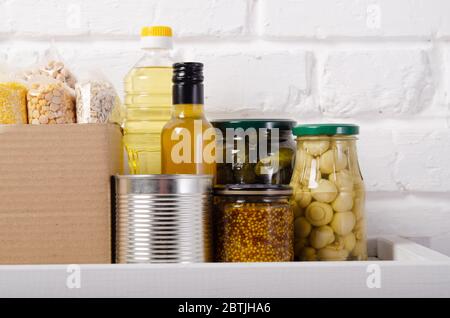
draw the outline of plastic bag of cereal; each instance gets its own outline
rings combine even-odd
[[[27,94],[27,87],[16,78],[3,64],[0,68],[0,124],[27,124],[27,102],[26,98]]]
[[[65,84],[70,88],[74,89],[77,81],[76,78],[63,61],[56,49],[53,47],[48,50],[45,53],[40,59],[36,66],[31,67],[30,69],[24,72],[24,77],[26,81],[31,81],[29,80],[38,76],[44,76],[61,82]]]
[[[66,85],[59,81],[44,77],[39,77],[30,78],[30,87],[27,96],[28,120],[29,123],[34,125],[49,124],[70,124],[76,122],[75,103],[75,96],[73,90],[67,87]]]
[[[120,108],[121,103],[117,93],[113,85],[99,72],[91,72],[83,76],[77,83],[75,87],[76,95],[77,123],[106,123],[110,121],[113,111]]]

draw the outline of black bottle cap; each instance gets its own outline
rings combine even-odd
[[[177,63],[173,65],[173,103],[174,105],[183,104],[204,104],[204,96],[203,83],[204,79],[203,72],[203,63],[187,62],[185,63]]]
[[[177,63],[173,65],[174,72],[173,77],[173,84],[198,84],[203,83],[204,79],[203,72],[203,64],[194,62],[187,62],[185,63]]]

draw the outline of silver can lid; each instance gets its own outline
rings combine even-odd
[[[213,176],[209,175],[115,175],[116,189],[116,194],[159,194],[164,195],[177,194],[206,194],[212,192],[213,182]]]

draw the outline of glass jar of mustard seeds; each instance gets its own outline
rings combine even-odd
[[[215,261],[220,262],[289,262],[294,260],[294,214],[289,200],[292,195],[292,189],[288,186],[266,185],[230,185],[216,187],[215,192],[214,222],[215,228]]]
[[[345,124],[323,124],[319,125],[305,125],[297,126],[293,131],[297,138],[298,147],[295,167],[291,184],[294,190],[292,202],[294,207],[295,247],[296,259],[302,261],[326,261],[367,260],[366,218],[364,213],[365,195],[364,183],[360,170],[356,147],[357,136],[359,132],[359,126]]]

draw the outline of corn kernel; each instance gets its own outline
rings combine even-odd
[[[4,83],[0,83],[0,124],[27,124],[27,103],[26,99],[27,93],[27,88],[23,85],[19,83],[9,82]]]

